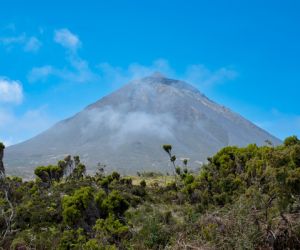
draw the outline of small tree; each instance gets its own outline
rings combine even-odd
[[[64,176],[68,179],[81,179],[86,173],[86,167],[85,165],[81,163],[80,158],[79,156],[74,156],[72,160],[72,158],[69,154],[64,160],[60,160],[58,163],[58,166],[62,169],[63,173]]]
[[[284,145],[287,146],[292,146],[298,144],[300,144],[300,141],[297,136],[294,135],[294,136],[287,137],[284,141]]]
[[[86,172],[86,166],[84,164],[80,163],[74,168],[74,169],[71,175],[72,178],[77,179],[81,179],[85,176]]]
[[[100,177],[100,178],[104,176],[105,174],[105,170],[106,166],[105,164],[101,164],[100,161],[97,165],[97,169],[96,174],[95,176]]]
[[[176,157],[175,155],[172,155],[172,145],[168,144],[164,144],[166,145],[163,145],[163,148],[168,155],[171,162],[174,167],[174,172],[176,169],[175,163]]]
[[[48,183],[51,184],[54,180],[56,181],[60,181],[60,180],[63,176],[63,169],[61,168],[62,167],[49,165],[50,166],[40,166],[36,168],[34,172],[44,183]]]
[[[143,180],[140,182],[140,186],[144,188],[146,187],[146,182],[147,181]]]
[[[5,174],[5,170],[3,162],[3,159],[5,146],[1,141],[0,144],[0,193],[4,193],[4,199],[6,206],[1,205],[0,208],[0,218],[2,217],[3,218],[5,223],[4,224],[5,226],[0,229],[0,242],[4,241],[8,235],[12,233],[12,225],[15,218],[15,210],[11,200],[11,191],[10,182],[6,178]]]
[[[0,143],[0,179],[5,178],[5,170],[3,162],[3,159],[5,146],[1,141]]]
[[[165,151],[168,154],[171,164],[172,162],[174,175],[175,177],[175,181],[177,180],[176,175],[176,174],[178,170],[176,170],[176,164],[175,166],[176,156],[174,155],[172,155],[172,145],[168,144],[166,144],[162,146]]]

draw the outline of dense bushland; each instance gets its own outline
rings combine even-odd
[[[165,183],[152,181],[151,177],[166,178],[156,173],[138,173],[139,182],[133,184],[131,177],[123,177],[117,173],[105,174],[103,168],[99,168],[94,176],[86,175],[86,167],[80,161],[79,157],[67,157],[55,166],[40,166],[35,169],[36,180],[24,181],[20,177],[5,176],[4,168],[0,168],[0,244],[3,249],[152,249],[300,249],[300,140],[294,136],[286,139],[282,145],[276,147],[269,145],[261,147],[250,145],[244,148],[232,147],[223,148],[214,156],[208,159],[208,163],[202,167],[199,173],[189,171],[187,158],[178,166],[171,144],[162,146],[171,162],[174,175],[169,177]],[[0,165],[1,167],[4,145],[0,144],[1,154]]]

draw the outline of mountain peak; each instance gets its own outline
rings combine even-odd
[[[156,71],[151,75],[149,76],[153,78],[158,78],[158,79],[162,78],[166,78],[166,76],[161,73],[162,72]]]
[[[176,81],[178,80],[168,78],[168,77],[159,72],[155,72],[147,76],[142,77],[142,78],[135,80],[134,81],[141,82],[150,83],[148,82],[164,83],[172,81]]]
[[[198,89],[192,85],[187,83],[184,81],[171,78],[168,77],[159,72],[154,72],[154,73],[150,75],[137,80],[133,81],[133,83],[140,84],[148,84],[154,86],[161,85],[165,85],[176,88],[177,89],[183,90],[187,90],[196,93],[200,93]]]

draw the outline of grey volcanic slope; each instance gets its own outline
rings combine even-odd
[[[5,162],[9,173],[16,169],[26,172],[34,166],[55,163],[67,154],[80,155],[81,159],[87,164],[89,169],[95,169],[98,162],[106,164],[109,170],[117,170],[125,174],[134,173],[138,171],[170,171],[167,156],[160,146],[166,144],[172,144],[177,158],[183,157],[190,158],[191,167],[196,167],[224,146],[231,145],[244,146],[251,143],[262,145],[267,139],[275,144],[281,143],[278,139],[232,111],[211,101],[192,86],[184,82],[166,78],[160,75],[154,75],[138,80],[132,81],[117,91],[103,98],[89,106],[69,119],[63,120],[44,132],[29,140],[19,144],[8,147],[6,151]]]

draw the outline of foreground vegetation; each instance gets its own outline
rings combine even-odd
[[[135,178],[123,177],[115,172],[108,175],[104,175],[104,169],[100,168],[94,176],[85,175],[85,167],[80,161],[79,157],[67,157],[55,166],[42,166],[35,169],[37,179],[23,182],[20,177],[6,177],[1,162],[5,145],[0,144],[0,246],[4,249],[174,249],[300,249],[300,142],[297,137],[288,137],[282,145],[275,147],[271,145],[260,147],[253,145],[244,148],[226,147],[210,158],[197,174],[189,171],[187,159],[178,167],[170,145],[164,145],[164,149],[168,155],[174,169],[174,176],[163,176],[153,173],[140,173]]]

